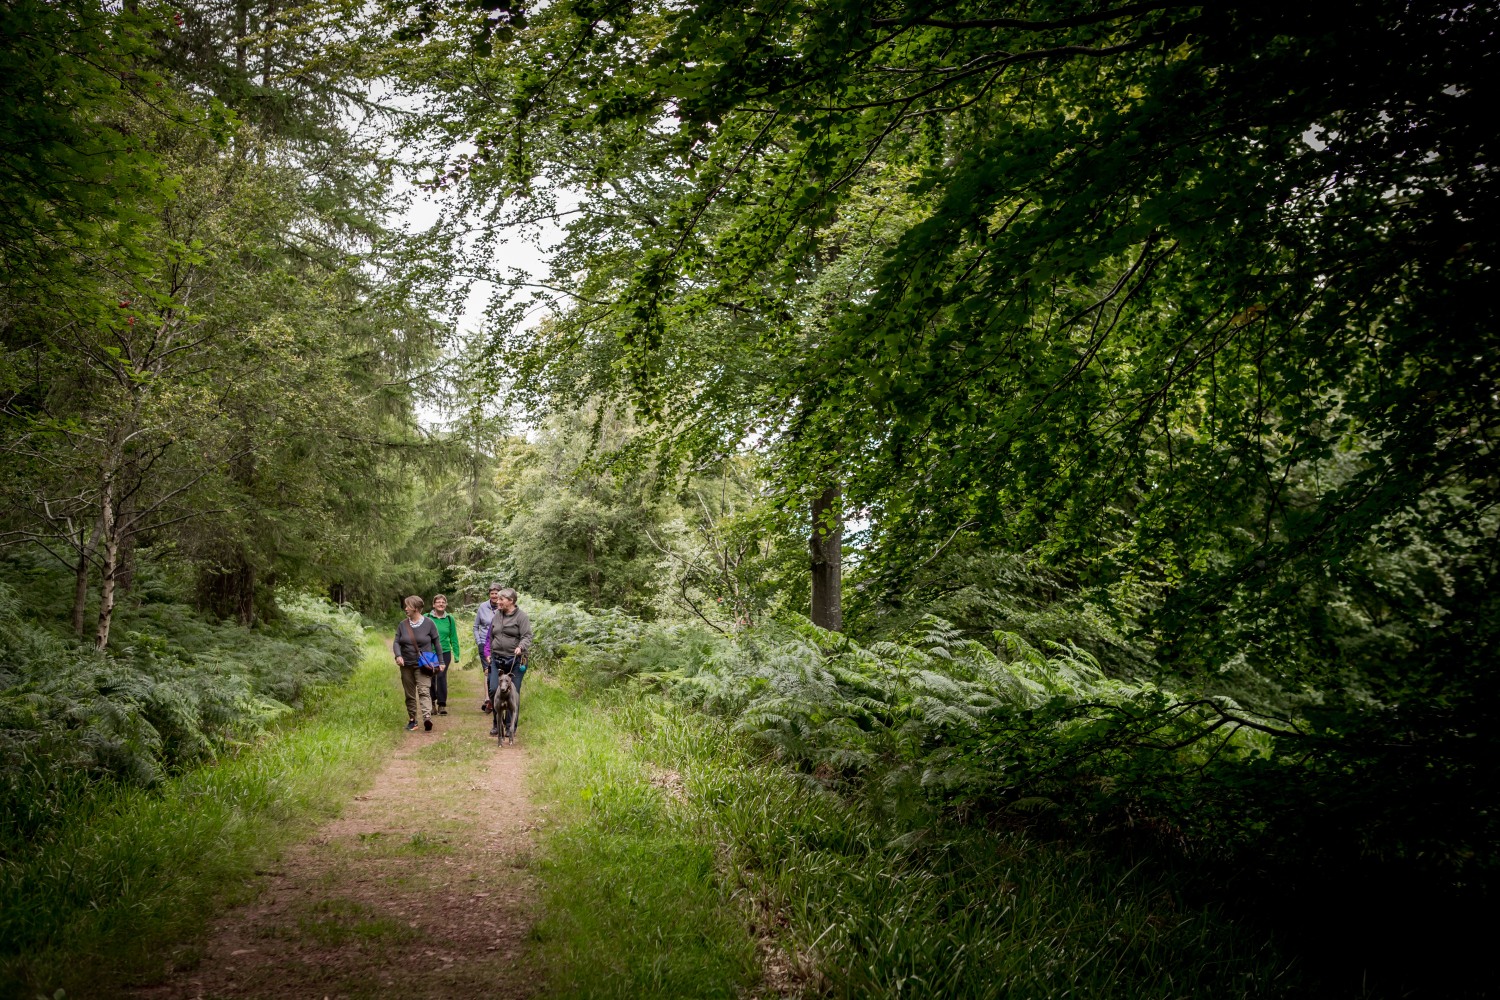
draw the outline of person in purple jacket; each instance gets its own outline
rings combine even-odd
[[[492,709],[488,694],[493,692],[498,682],[493,672],[486,640],[491,622],[499,607],[499,596],[503,588],[498,582],[489,587],[487,602],[481,602],[477,607],[473,632],[481,667],[487,679],[487,698],[479,710],[488,714]]]

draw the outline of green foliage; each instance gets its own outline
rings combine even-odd
[[[1153,688],[1107,678],[1091,655],[1073,646],[1056,646],[1048,657],[1012,633],[996,634],[999,653],[930,616],[900,642],[882,641],[864,647],[792,615],[727,637],[692,624],[647,624],[622,613],[592,614],[575,607],[542,605],[535,610],[540,663],[566,649],[576,669],[597,671],[611,678],[634,678],[680,702],[723,717],[770,754],[800,770],[840,782],[877,778],[879,788],[971,788],[991,782],[989,769],[965,770],[949,759],[948,747],[957,736],[978,732],[987,720],[1032,712],[1059,702],[1122,705],[1168,697]],[[1250,752],[1252,733],[1236,736],[1235,751]],[[1210,702],[1190,714],[1199,720],[1217,711]]]
[[[1016,634],[1035,647],[1074,643],[1087,650],[1112,677],[1146,676],[1153,667],[1149,645],[1124,637],[1111,611],[1113,595],[1080,589],[1068,576],[1030,556],[988,549],[971,544],[954,544],[905,574],[908,582],[898,593],[888,588],[890,578],[882,567],[859,567],[853,574],[846,605],[846,620],[850,633],[870,638],[895,639],[918,627],[923,617],[930,615],[951,623],[965,636],[998,648],[994,635],[997,630]],[[1215,685],[1216,693],[1237,694],[1222,683]]]
[[[92,604],[98,656],[22,637],[0,702],[38,742],[6,744],[7,782],[46,790],[108,774],[143,782],[221,751],[265,698],[294,699],[304,678],[190,652],[203,684],[181,682],[160,617],[131,624],[131,593],[157,556],[189,562],[196,604],[243,623],[274,617],[276,587],[317,584],[370,606],[455,583],[471,596],[493,578],[611,614],[542,608],[598,676],[628,676],[725,721],[738,739],[874,816],[1017,824],[1190,863],[1291,897],[1346,899],[1328,925],[1366,929],[1390,912],[1449,911],[1492,890],[1495,868],[1497,583],[1494,155],[1486,73],[1500,24],[1492,7],[1366,0],[1343,6],[1028,3],[549,3],[532,10],[472,3],[187,6],[181,11],[22,2],[0,11],[0,348],[16,362],[0,371],[0,543],[44,551],[75,574],[75,631]],[[786,611],[804,606],[809,506],[834,495],[854,529],[849,618],[859,642],[813,631]],[[429,187],[455,195],[440,230],[403,238],[378,221],[397,204],[391,160],[350,121],[388,115],[359,94],[362,74],[418,108],[390,128]],[[507,230],[552,220],[566,227],[545,283],[497,274],[487,259]],[[468,282],[493,280],[500,291],[457,379],[433,319]],[[429,437],[414,422],[416,400],[446,404],[453,424]],[[121,703],[86,674],[122,663]],[[524,337],[525,291],[552,313]],[[59,688],[26,665],[60,654]],[[534,417],[531,436],[510,438],[509,413]],[[1396,886],[1377,906],[1356,885]]]
[[[676,496],[676,517],[666,525],[665,537],[653,540],[664,558],[659,566],[667,574],[661,601],[673,617],[699,620],[723,632],[755,624],[778,608],[797,610],[808,608],[807,543],[775,508],[764,462],[754,455],[737,455],[700,469],[682,483]]]
[[[435,314],[447,306],[442,247],[386,228],[382,218],[401,205],[390,161],[349,115],[362,104],[349,64],[316,55],[338,26],[320,11],[214,4],[139,9],[69,3],[9,5],[3,15],[6,107],[4,252],[0,281],[0,343],[13,363],[0,372],[0,444],[13,464],[0,495],[0,544],[39,546],[76,572],[81,596],[97,582],[96,646],[107,645],[114,603],[131,582],[135,547],[169,544],[196,569],[194,604],[243,623],[274,616],[276,587],[334,585],[362,597],[388,583],[372,565],[408,542],[424,461],[414,414],[418,399],[437,397],[441,374],[430,369],[443,340]],[[84,628],[82,596],[77,598],[75,629]]]
[[[932,736],[968,731],[1003,704],[1034,704],[1052,691],[1120,692],[1071,651],[1049,660],[1017,644],[1009,664],[934,624],[912,645],[862,649],[806,626],[752,631],[732,640],[707,632],[533,605],[540,636],[537,663],[582,690],[561,721],[551,719],[559,696],[548,690],[544,757],[554,740],[589,744],[586,800],[563,800],[562,871],[568,890],[557,925],[652,927],[670,917],[621,898],[643,879],[681,879],[690,862],[660,871],[641,817],[671,816],[671,826],[719,846],[712,874],[760,943],[773,990],[802,989],[815,995],[987,997],[1115,996],[1288,995],[1301,983],[1263,933],[1232,920],[1225,903],[1194,901],[1188,880],[1081,844],[1056,844],[1018,828],[1034,805],[1023,799],[1000,817],[928,807],[935,792],[974,781],[935,761]],[[658,794],[646,786],[638,765],[615,770],[621,757],[648,760]],[[885,683],[877,683],[860,668],[874,654],[888,666]],[[623,946],[589,936],[582,939],[610,956]],[[909,768],[922,755],[928,758],[923,784]],[[629,733],[623,753],[600,738]],[[581,831],[572,816],[585,807],[592,819]],[[573,881],[575,868],[607,875]],[[623,675],[639,682],[625,687],[612,682]]]
[[[517,443],[502,457],[499,470],[510,562],[517,585],[550,599],[584,599],[596,607],[621,607],[639,614],[653,607],[659,585],[655,565],[660,556],[648,541],[653,532],[660,532],[664,515],[649,477],[627,469],[603,467],[588,427],[594,422],[605,437],[598,449],[606,455],[617,449],[631,436],[631,425],[610,413],[581,411],[556,416],[533,446]]]
[[[1255,715],[1225,696],[1195,697],[1105,676],[1093,657],[1074,646],[1053,644],[1045,654],[1012,633],[996,633],[992,648],[931,617],[901,639],[861,645],[790,618],[726,637],[693,625],[654,623],[532,603],[539,641],[536,661],[603,688],[621,682],[720,720],[722,737],[760,766],[775,765],[812,794],[836,793],[842,812],[823,827],[845,838],[868,822],[894,825],[880,834],[903,848],[934,841],[956,846],[962,867],[979,864],[978,848],[997,827],[1057,838],[1106,867],[1122,857],[1146,857],[1164,868],[1185,900],[1231,890],[1237,906],[1274,922],[1306,957],[1309,976],[1337,991],[1367,972],[1389,990],[1425,989],[1456,996],[1476,988],[1478,941],[1471,923],[1432,915],[1468,913],[1493,888],[1497,863],[1491,758],[1496,746],[1479,719],[1457,708],[1426,716],[1323,703],[1287,720]],[[1402,941],[1422,941],[1423,954],[1443,955],[1442,975],[1403,960]],[[925,856],[909,877],[949,879],[952,856]],[[980,950],[982,918],[959,941]],[[815,925],[824,906],[842,905],[821,899],[804,918]],[[1303,908],[1294,919],[1282,913],[1290,899]],[[785,859],[778,854],[766,871],[779,872]],[[889,854],[884,865],[907,871]]]
[[[141,64],[150,51],[149,34],[160,27],[151,4],[144,13],[133,4],[129,13],[87,0],[58,3],[23,0],[0,9],[0,271],[7,285],[42,291],[51,283],[73,281],[83,258],[127,269],[141,264],[146,255],[139,242],[151,212],[170,191],[171,183],[137,128],[148,114],[198,116],[158,89],[162,79]]]
[[[169,776],[208,763],[257,739],[276,719],[304,703],[310,692],[346,678],[355,665],[360,626],[353,615],[301,596],[284,596],[282,621],[258,630],[206,622],[190,609],[176,604],[148,604],[126,616],[110,650],[102,653],[80,647],[25,613],[14,590],[0,583],[0,806],[0,852],[13,859],[37,838],[47,836],[86,803],[121,786],[153,789]]]
[[[833,485],[863,523],[850,621],[867,636],[900,633],[934,610],[982,642],[999,623],[1037,645],[1078,641],[1124,686],[1116,694],[999,710],[945,737],[975,808],[1047,798],[1049,821],[1216,856],[1241,874],[1265,862],[1289,896],[1347,899],[1331,918],[1375,965],[1398,953],[1379,923],[1440,939],[1400,914],[1479,899],[1492,883],[1495,835],[1486,808],[1500,779],[1491,740],[1497,631],[1497,427],[1493,131],[1485,111],[1496,10],[1383,0],[1344,5],[990,4],[646,2],[549,4],[531,14],[509,44],[480,50],[465,42],[459,4],[435,20],[418,53],[395,49],[405,79],[439,98],[424,127],[472,140],[446,176],[475,205],[503,219],[532,192],[553,211],[559,187],[578,192],[551,280],[558,317],[531,339],[493,330],[502,364],[552,406],[630,400],[667,467],[688,476],[747,449],[767,458],[768,496],[787,516]],[[848,730],[854,768],[928,757],[895,740],[888,699],[871,706],[822,679],[805,650],[782,665],[787,707],[707,667],[661,681],[737,713],[755,703],[792,760],[813,761]],[[651,633],[639,649],[698,647]],[[1356,886],[1404,886],[1381,902]]]
[[[726,460],[679,482],[648,462],[654,442],[635,422],[600,404],[553,413],[527,440],[509,436],[487,446],[495,456],[495,517],[471,522],[471,533],[450,543],[470,559],[449,567],[449,575],[463,593],[481,595],[490,583],[503,580],[547,600],[580,602],[595,608],[615,607],[641,616],[690,616],[719,630],[734,630],[760,618],[769,608],[795,602],[805,592],[805,544],[791,536],[766,499],[761,463],[748,455]],[[433,530],[451,535],[451,522],[439,521]]]
[[[22,846],[7,844],[0,872],[0,991],[7,995],[118,995],[129,985],[161,973],[165,953],[201,936],[211,917],[227,903],[243,899],[244,888],[278,851],[328,818],[368,774],[368,761],[397,735],[385,722],[400,715],[400,690],[393,685],[388,655],[377,642],[364,645],[365,660],[348,684],[322,686],[305,699],[299,712],[281,715],[262,739],[222,756],[217,764],[168,777],[153,789],[102,784],[89,799],[74,802],[53,828]],[[326,611],[308,623],[317,629],[298,638],[299,643],[329,628],[344,630],[337,617]],[[366,923],[352,927],[354,933],[378,938],[387,928]]]
[[[1467,665],[1431,672],[1430,626],[1491,587],[1495,408],[1492,184],[1482,69],[1496,28],[1494,11],[1374,0],[1337,13],[1286,2],[1227,8],[1148,3],[1093,11],[1069,0],[1011,8],[811,0],[788,4],[661,3],[549,4],[493,52],[467,46],[456,5],[402,66],[411,86],[432,88],[432,133],[472,139],[448,175],[475,205],[494,209],[521,191],[555,204],[558,186],[581,192],[553,273],[561,314],[538,338],[495,337],[502,362],[545,402],[631,399],[676,458],[721,458],[749,441],[776,455],[774,492],[790,509],[832,482],[871,523],[867,564],[879,599],[901,599],[914,573],[957,533],[977,548],[1027,554],[1088,593],[1107,623],[1173,675],[1208,681],[1236,662],[1280,686],[1369,695],[1382,702],[1483,697]]]

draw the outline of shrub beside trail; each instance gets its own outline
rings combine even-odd
[[[707,831],[725,844],[737,879],[806,965],[847,995],[895,995],[904,981],[955,996],[1156,995],[1483,995],[1478,924],[1462,917],[1484,898],[1496,863],[1484,738],[1456,728],[1439,766],[1414,770],[1419,728],[1406,741],[1366,738],[1384,725],[1374,706],[1363,729],[1313,713],[1269,719],[1233,701],[1105,674],[1087,653],[1062,643],[1040,650],[1003,631],[982,642],[931,616],[896,641],[864,644],[791,616],[734,634],[532,601],[540,664],[547,664],[616,711],[663,765],[680,771]]]
[[[171,963],[195,960],[194,946],[215,913],[253,892],[255,873],[285,846],[331,815],[371,774],[368,762],[399,737],[400,698],[386,650],[377,636],[354,644],[359,627],[350,615],[292,600],[283,623],[265,631],[205,625],[206,634],[236,641],[231,648],[202,648],[189,659],[180,647],[152,643],[153,654],[64,660],[62,678],[7,689],[4,704],[42,706],[37,729],[6,732],[9,774],[25,778],[7,785],[8,794],[43,794],[48,808],[30,812],[31,836],[24,844],[13,822],[0,864],[0,996],[117,995],[128,984],[156,981]],[[81,772],[74,778],[54,762],[28,756],[46,746],[70,752]],[[125,679],[119,686],[88,685],[108,669]],[[270,653],[281,656],[282,669],[252,660]],[[295,693],[295,708],[265,692]]]
[[[1001,777],[968,770],[954,750],[997,718],[1036,712],[1055,701],[1127,703],[1159,692],[1104,677],[1083,652],[1063,647],[1050,658],[1014,639],[1006,656],[957,636],[940,621],[928,621],[906,642],[864,646],[793,619],[728,636],[687,625],[660,624],[530,601],[539,638],[535,662],[611,718],[610,729],[630,734],[627,751],[660,776],[665,804],[715,852],[719,883],[760,945],[767,985],[838,996],[1051,997],[1282,996],[1298,979],[1292,963],[1267,935],[1239,921],[1224,904],[1195,897],[1184,873],[1114,852],[1085,837],[1058,836],[1059,802],[1015,793],[980,807],[978,794],[997,795]],[[588,915],[605,926],[636,915],[623,904],[620,912]],[[1258,753],[1254,732],[1238,739],[1235,754]]]
[[[302,703],[311,689],[348,678],[358,660],[361,628],[357,615],[299,595],[283,600],[278,622],[256,629],[208,622],[184,605],[152,602],[125,614],[110,650],[100,653],[26,617],[15,591],[0,583],[0,859],[24,848],[86,799],[114,786],[147,788],[257,738],[274,720]]]

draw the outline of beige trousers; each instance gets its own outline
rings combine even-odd
[[[431,696],[432,676],[422,672],[415,667],[402,665],[400,669],[409,721],[419,717],[424,720],[429,719],[433,709]]]

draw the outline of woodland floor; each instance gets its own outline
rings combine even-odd
[[[538,909],[532,814],[526,788],[528,757],[523,738],[503,748],[487,735],[490,717],[478,711],[482,682],[473,669],[451,672],[449,716],[435,716],[433,732],[410,732],[380,767],[369,788],[354,796],[341,816],[289,851],[263,877],[254,901],[226,912],[199,943],[171,958],[167,979],[133,994],[140,998],[276,997],[281,998],[526,998],[540,991],[535,973],[527,967],[527,941]]]

